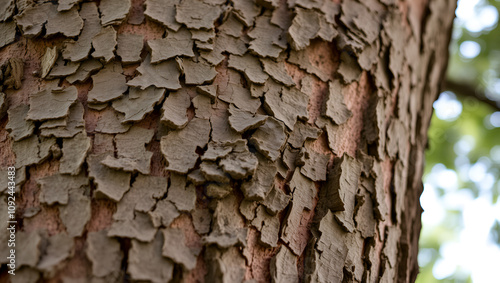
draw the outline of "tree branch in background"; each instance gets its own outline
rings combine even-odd
[[[500,107],[496,101],[488,99],[482,91],[476,86],[472,84],[464,82],[459,82],[450,80],[446,80],[443,86],[443,90],[448,90],[454,92],[457,96],[466,97],[471,97],[488,105],[492,107],[496,111],[500,111]]]

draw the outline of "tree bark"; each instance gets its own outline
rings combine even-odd
[[[0,282],[413,282],[418,272],[417,257],[420,225],[423,159],[432,107],[444,77],[455,5],[454,1],[405,1],[255,0],[167,0],[35,1],[7,1],[0,8],[0,55],[2,90],[0,113],[0,163],[2,174],[1,230],[8,229],[8,196],[16,196],[16,227],[15,266],[9,266],[8,234],[1,233]],[[8,175],[15,168],[15,188],[8,184]]]

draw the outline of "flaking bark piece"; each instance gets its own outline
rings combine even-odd
[[[117,39],[117,54],[121,59],[122,63],[126,64],[140,62],[141,60],[140,55],[144,45],[144,36],[139,34],[127,34],[121,33],[123,34],[118,34]]]
[[[229,123],[234,130],[240,133],[253,129],[258,128],[266,122],[268,116],[259,114],[254,114],[237,108],[231,104],[229,108]]]
[[[329,23],[324,14],[318,14],[318,16],[319,24],[320,28],[317,34],[317,38],[318,37],[325,41],[330,42],[336,37],[340,34],[339,33],[336,28],[336,25]]]
[[[17,250],[16,259],[16,265],[20,267],[21,266],[25,266],[36,267],[37,263],[38,263],[42,253],[41,249],[42,247],[42,238],[39,233],[41,231],[34,231],[30,232],[22,231],[18,231],[16,234],[16,244],[24,248]]]
[[[91,201],[89,197],[83,194],[84,190],[80,189],[69,189],[69,195],[68,204],[64,206],[58,206],[59,211],[59,215],[61,220],[64,225],[69,236],[74,237],[78,237],[82,236],[85,227],[91,217]]]
[[[215,244],[222,248],[227,248],[238,245],[242,246],[246,246],[246,241],[248,232],[248,228],[242,228],[244,225],[244,220],[238,212],[238,202],[234,194],[231,194],[226,197],[217,201],[213,217],[211,233],[203,238],[203,241],[208,244]]]
[[[26,181],[26,168],[17,168],[16,173],[14,181],[16,183],[16,192],[20,192],[19,191],[17,187],[22,186]],[[0,193],[1,193],[8,189],[8,182],[11,182],[10,178],[9,180],[10,175],[8,175],[8,170],[0,170],[0,174],[4,174],[0,177]]]
[[[296,85],[291,77],[287,72],[285,66],[284,61],[280,61],[276,62],[270,59],[265,58],[261,58],[260,61],[262,62],[264,69],[264,71],[272,77],[277,82],[285,85],[289,87]]]
[[[294,0],[296,6],[308,9],[321,9],[321,8],[323,4],[324,0]]]
[[[159,199],[165,195],[167,191],[168,179],[164,177],[159,177],[139,174],[136,178],[128,192],[124,195],[122,199],[117,205],[117,210],[113,216],[113,219],[119,220],[134,219],[134,211],[137,211],[147,213],[153,208],[157,201]]]
[[[161,121],[169,127],[176,129],[182,129],[187,125],[188,121],[187,110],[190,106],[191,102],[189,94],[186,88],[184,88],[172,93],[171,91],[162,106],[162,112]]]
[[[47,245],[43,254],[37,266],[38,269],[43,272],[45,276],[49,277],[53,277],[56,273],[64,268],[64,261],[70,258],[74,253],[74,238],[64,233],[60,233],[47,238]]]
[[[361,235],[365,238],[374,237],[375,233],[375,228],[377,223],[374,217],[374,213],[373,202],[369,194],[366,190],[362,189],[360,194],[356,196],[357,204],[355,208],[355,218],[356,226],[357,230],[361,232]]]
[[[226,52],[230,54],[237,55],[244,55],[247,51],[247,46],[246,48],[247,41],[245,37],[236,38],[232,36],[228,35],[224,33],[218,33],[214,40],[213,51],[200,51],[200,56],[206,60],[210,63],[215,66],[220,64],[226,57],[223,53]]]
[[[16,23],[13,21],[10,21],[6,22],[0,22],[0,48],[1,48],[15,41],[16,31]]]
[[[74,6],[80,2],[82,1],[80,0],[59,0],[57,9],[59,12],[64,11],[66,11],[72,9],[73,7]]]
[[[127,91],[128,87],[126,83],[126,77],[122,74],[123,70],[121,64],[117,62],[106,64],[102,70],[101,70],[96,74],[92,76],[93,84],[93,88],[88,92],[88,96],[87,100],[91,103],[102,103],[110,101],[120,97]]]
[[[344,265],[347,257],[348,249],[345,238],[346,238],[346,234],[337,223],[332,212],[328,211],[326,215],[321,220],[319,226],[319,232],[321,233],[315,244],[315,248],[305,269],[305,282],[311,283],[314,282],[324,283],[331,282],[342,282]]]
[[[256,210],[259,204],[257,201],[253,201],[245,199],[243,199],[239,207],[239,212],[243,215],[246,220],[251,221],[256,217]]]
[[[295,125],[293,130],[290,135],[287,141],[292,147],[297,148],[301,148],[305,141],[310,140],[314,140],[318,138],[322,131],[319,129],[312,126],[305,122],[299,121],[295,124]]]
[[[269,214],[264,206],[260,205],[256,210],[255,218],[252,220],[251,224],[257,228],[261,233],[260,238],[260,242],[266,246],[273,247],[277,247],[279,237],[280,223],[280,219],[278,214],[274,215]]]
[[[347,52],[343,51],[340,56],[340,64],[337,72],[340,74],[343,79],[344,83],[350,83],[357,80],[361,74],[362,71],[358,63],[356,58],[351,55]]]
[[[29,109],[29,105],[21,104],[17,106],[12,108],[7,111],[8,113],[9,120],[5,128],[9,131],[9,135],[13,138],[14,141],[18,141],[32,135],[35,127],[34,122],[26,119],[28,114]]]
[[[30,108],[28,112],[27,119],[37,121],[61,118],[68,116],[69,109],[72,104],[76,102],[78,94],[77,87],[71,86],[64,89],[46,89],[30,96]]]
[[[164,242],[162,250],[162,256],[169,258],[175,262],[180,264],[187,270],[191,270],[196,267],[197,257],[197,253],[185,245],[185,239],[184,232],[177,228],[168,228],[162,230],[164,238]]]
[[[150,113],[154,110],[154,106],[158,105],[163,99],[165,94],[165,89],[157,88],[153,87],[149,87],[143,90],[133,87],[129,87],[129,95],[124,95],[118,99],[112,101],[112,107],[117,111],[126,114],[122,122],[123,123],[140,121],[145,118],[146,115]]]
[[[133,126],[128,132],[121,134],[117,134],[115,138],[115,144],[117,153],[117,157],[107,156],[101,163],[106,166],[115,169],[122,170],[128,172],[139,172],[143,174],[150,174],[150,168],[151,160],[153,153],[145,150],[145,145],[151,142],[154,135],[154,131],[150,129],[145,129],[138,126]]]
[[[282,50],[286,49],[286,43],[283,47],[283,40],[287,41],[283,37],[283,30],[279,27],[271,23],[271,17],[265,14],[258,17],[256,20],[254,28],[249,31],[248,36],[253,39],[250,43],[249,48],[252,52],[257,54],[261,57],[265,57],[278,58]]]
[[[250,138],[250,143],[254,145],[258,151],[271,160],[274,161],[280,156],[280,151],[286,141],[285,127],[282,123],[273,117],[269,117],[266,121],[265,124],[258,128]]]
[[[246,246],[246,240],[248,232],[248,228],[239,228],[234,231],[223,233],[218,231],[210,233],[210,235],[204,237],[203,240],[206,245],[216,245],[220,248],[225,249],[229,248],[233,246]]]
[[[216,104],[212,104],[212,100],[216,100],[204,95],[197,95],[192,99],[192,103],[195,110],[195,117],[200,118],[206,119],[210,119],[215,110],[212,108],[217,106]]]
[[[215,278],[218,280],[212,281],[217,283],[236,282],[248,282],[244,280],[245,272],[245,258],[241,254],[239,247],[230,247],[227,249],[220,249],[216,247],[207,247],[205,254],[205,262],[207,266],[207,273],[205,276],[205,282],[209,282]]]
[[[49,14],[53,14],[53,10],[56,10],[55,5],[51,3],[44,3],[34,7],[29,7],[14,17],[17,25],[22,32],[25,37],[31,38],[40,35],[44,26],[48,19]]]
[[[91,74],[103,68],[103,65],[96,59],[90,59],[82,62],[79,66],[75,73],[71,75],[66,77],[66,80],[71,84],[77,83],[80,82],[84,82],[90,78]]]
[[[291,88],[283,87],[280,91],[270,90],[265,95],[265,101],[264,108],[268,111],[277,119],[285,123],[285,124],[289,129],[293,129],[298,117],[299,118],[308,119],[308,113],[307,109],[308,99],[307,95],[296,88]]]
[[[241,189],[246,199],[253,200],[264,200],[269,193],[273,187],[275,177],[277,172],[277,168],[275,163],[270,161],[261,154],[257,155],[258,160],[258,164],[255,172],[252,176],[251,180],[242,184]]]
[[[313,207],[313,200],[316,195],[316,188],[313,182],[302,175],[297,168],[294,173],[290,182],[290,188],[293,193],[293,200],[291,203],[291,207],[286,218],[281,234],[281,238],[296,255],[301,255],[306,245],[302,239],[303,235],[301,233],[299,228],[302,221],[303,210],[311,210]]]
[[[99,33],[96,34],[92,39],[92,44],[94,51],[91,56],[95,58],[103,59],[106,64],[108,62],[115,57],[114,53],[117,43],[117,35],[116,30],[111,26],[107,26],[109,27],[102,28]]]
[[[266,208],[267,212],[271,214],[271,215],[275,215],[283,210],[288,204],[292,198],[292,196],[286,194],[280,189],[275,185],[274,185],[270,192],[268,194],[265,199],[262,203]]]
[[[95,130],[96,132],[112,134],[123,133],[127,132],[131,126],[130,124],[121,124],[125,120],[124,115],[115,111],[111,109],[108,109],[104,111],[103,110],[101,118],[97,122]]]
[[[215,36],[215,31],[214,29],[206,30],[200,30],[190,29],[191,37],[194,40],[206,43],[207,42],[213,42],[216,35]],[[220,26],[219,29],[220,31]]]
[[[371,198],[374,200],[374,208],[375,215],[378,220],[384,221],[388,215],[390,209],[387,207],[384,186],[384,174],[381,167],[380,163],[375,162],[372,171],[372,175],[374,175],[373,185],[374,187],[374,197]]]
[[[228,69],[228,74],[229,78],[226,85],[222,84],[218,85],[218,98],[228,103],[232,103],[240,109],[248,111],[252,113],[256,113],[261,104],[260,100],[251,96],[249,89],[242,86],[241,81],[241,75],[236,71]]]
[[[14,143],[12,147],[16,157],[15,167],[18,168],[31,165],[38,164],[46,160],[51,154],[50,149],[56,142],[56,139],[52,138],[48,138],[38,137],[37,135],[33,135],[28,138],[19,141]]]
[[[221,183],[229,183],[230,179],[228,175],[214,162],[207,161],[203,161],[200,165],[200,170],[206,180]]]
[[[50,72],[46,77],[46,79],[53,79],[60,78],[72,75],[77,71],[81,63],[77,62],[68,62],[63,59],[60,55],[58,59],[55,63]]]
[[[144,281],[149,281],[155,283],[159,283],[170,282],[173,276],[174,264],[173,262],[162,255],[162,248],[164,244],[164,240],[163,233],[157,232],[152,242],[142,243],[136,240],[132,240],[131,249],[129,250],[127,271],[133,280]]]
[[[346,154],[345,153],[335,166],[329,175],[324,191],[326,195],[322,198],[326,201],[325,206],[334,212],[335,217],[339,223],[346,231],[351,232],[354,230],[354,218],[355,198],[358,187],[358,182],[361,172],[361,167],[360,162]]]
[[[387,131],[387,135],[386,150],[389,157],[394,160],[399,151],[399,156],[402,160],[406,160],[405,156],[406,154],[407,141],[409,140],[409,135],[407,132],[406,127],[402,121],[398,119],[392,119],[389,124]]]
[[[290,52],[290,56],[288,62],[298,65],[302,69],[306,70],[308,73],[316,75],[319,79],[325,82],[333,78],[333,71],[325,71],[320,68],[320,62],[314,61],[316,62],[311,62],[309,58],[311,58],[310,52],[314,52],[310,48],[306,48],[301,51],[297,51],[293,50]]]
[[[320,8],[321,12],[325,15],[325,18],[328,23],[335,24],[335,18],[340,12],[340,4],[337,3],[332,1],[322,1],[323,3],[322,7]]]
[[[262,8],[257,5],[256,4],[254,0],[231,0],[232,4],[233,2],[235,16],[244,23],[246,27],[251,27],[254,23],[255,18],[260,14],[261,9]]]
[[[233,143],[229,142],[224,142],[210,141],[208,144],[207,149],[201,158],[204,161],[217,161],[218,159],[226,157],[233,149]]]
[[[380,33],[381,24],[380,26],[381,19],[377,13],[373,13],[367,6],[357,2],[353,1],[348,1],[341,4],[341,8],[342,12],[340,17],[340,21],[344,23],[347,27],[350,32],[364,41],[369,44],[373,42],[377,38]]]
[[[123,257],[123,253],[121,250],[119,240],[107,236],[107,230],[101,230],[96,232],[89,232],[87,236],[87,243],[85,253],[92,265],[92,274],[97,277],[105,277],[110,275],[119,274]]]
[[[237,70],[243,72],[246,78],[253,83],[260,84],[264,84],[267,80],[269,76],[263,71],[260,61],[255,57],[248,53],[242,56],[230,55],[229,57],[228,66]]]
[[[330,155],[319,153],[313,150],[309,146],[303,147],[305,154],[305,163],[300,170],[303,175],[307,177],[313,181],[325,181],[327,176],[326,172],[328,163],[330,158]]]
[[[288,35],[290,39],[291,45],[294,50],[301,50],[309,46],[310,40],[316,37],[316,36],[320,30],[320,23],[317,11],[299,8],[295,9],[296,14],[288,31]]]
[[[219,164],[222,168],[222,170],[231,176],[232,178],[237,180],[246,178],[247,177],[253,175],[256,170],[258,163],[257,157],[247,149],[243,152],[235,152],[231,153],[220,161]]]
[[[51,128],[41,129],[41,136],[46,137],[53,136],[63,138],[72,138],[77,134],[85,130],[84,112],[84,108],[82,104],[78,101],[71,106],[70,106],[69,110],[69,114],[66,118],[66,126]]]
[[[386,226],[385,237],[386,235],[386,240],[384,244],[383,253],[384,257],[387,258],[388,262],[389,262],[390,266],[394,268],[397,264],[398,256],[398,249],[399,243],[398,239],[400,239],[401,235],[401,231],[399,227],[395,226]]]
[[[292,253],[286,245],[282,245],[278,253],[271,259],[270,268],[271,277],[273,283],[299,283],[299,276],[297,268],[297,263],[298,257]]]
[[[179,4],[176,5],[176,13],[175,18],[178,23],[185,24],[188,28],[197,29],[210,29],[214,28],[214,23],[219,17],[222,11],[220,6],[215,6],[211,5],[199,0],[181,0]]]
[[[45,27],[46,31],[45,37],[51,36],[59,33],[67,37],[74,37],[79,35],[83,27],[84,23],[83,19],[79,15],[77,7],[73,7],[72,9],[66,11],[58,12],[56,10],[55,5],[52,5],[50,11],[48,15],[47,22]]]
[[[203,184],[207,181],[199,169],[195,169],[188,174],[187,177],[188,182],[191,182],[193,185],[198,186]]]
[[[91,142],[89,137],[87,137],[86,133],[82,132],[70,139],[63,139],[62,153],[62,157],[60,161],[59,171],[64,174],[78,175],[84,162],[87,155],[90,151],[91,147]]]
[[[173,60],[167,60],[167,61],[152,65],[151,62],[151,57],[149,54],[137,69],[140,75],[127,82],[127,85],[136,87],[140,87],[141,89],[145,89],[150,86],[154,86],[158,88],[165,88],[171,90],[177,90],[181,88],[179,80],[180,72],[177,63]]]
[[[219,32],[222,32],[228,35],[235,37],[240,37],[242,34],[242,29],[244,28],[243,23],[239,20],[238,20],[236,15],[235,17],[235,12],[231,12],[228,17],[218,28]],[[206,39],[205,42],[207,41]]]
[[[11,18],[14,12],[15,8],[15,0],[5,0],[0,3],[0,22],[2,22],[6,21]]]
[[[197,118],[193,118],[187,125],[185,128],[178,130],[169,132],[167,135],[162,137],[160,142],[162,154],[163,154],[168,164],[166,169],[179,173],[185,174],[194,167],[199,156],[196,152],[197,147],[203,148],[208,143],[210,131],[210,124],[208,120]]]
[[[211,98],[215,98],[217,96],[216,92],[217,90],[217,86],[215,85],[205,85],[203,86],[198,86],[196,87],[196,91],[201,94],[202,94]]]
[[[359,232],[355,232],[347,234],[346,239],[346,245],[349,247],[344,268],[347,270],[347,276],[345,273],[343,278],[347,278],[351,277],[355,281],[361,282],[364,272],[364,268],[365,268],[363,259],[364,255],[363,253],[364,239]]]
[[[197,208],[191,213],[193,225],[197,233],[201,235],[206,234],[210,231],[210,226],[212,218],[211,219],[211,214],[209,210],[205,208]]]
[[[109,238],[110,237],[118,237],[136,239],[142,242],[150,242],[154,239],[157,229],[153,225],[148,215],[140,212],[135,212],[135,218],[131,219],[120,220],[113,222],[107,234]]]
[[[67,124],[67,120],[64,118],[58,118],[60,119],[55,119],[47,120],[40,125],[39,128],[40,129],[51,129],[59,127],[65,127]]]
[[[329,87],[328,98],[326,102],[326,110],[325,112],[326,116],[330,118],[335,124],[340,125],[344,123],[352,116],[352,112],[348,109],[344,102],[344,97],[342,93],[342,86],[338,80],[329,82]]]
[[[96,197],[106,197],[116,202],[120,201],[125,193],[129,190],[131,175],[130,173],[120,171],[109,168],[100,163],[100,162],[110,154],[105,152],[104,154],[95,155],[91,155],[87,157],[87,162],[89,166],[89,177],[93,180],[97,187],[95,193]]]
[[[3,65],[7,67],[3,71],[3,86],[4,90],[7,89],[20,89],[22,85],[22,81],[24,74],[24,60],[16,57],[8,58],[8,64]]]
[[[161,226],[168,227],[180,214],[175,205],[168,200],[164,199],[157,202],[154,210],[148,212],[148,216],[149,215],[153,224],[157,228]]]
[[[151,158],[153,153],[145,151],[136,154],[132,157],[127,156],[123,156],[117,157],[107,156],[101,163],[106,166],[117,170],[121,170],[127,172],[138,172],[144,174],[150,174]]]
[[[82,187],[90,185],[88,178],[83,175],[75,176],[66,175],[58,173],[53,175],[41,178],[42,179],[37,180],[37,184],[41,187],[40,202],[48,205],[52,205],[56,203],[67,205],[69,198],[69,191],[73,189],[77,191],[83,191]]]
[[[198,50],[203,51],[209,52],[210,51],[214,50],[214,44],[211,42],[203,42],[196,40],[195,41],[195,45]]]
[[[160,23],[172,30],[177,31],[181,26],[181,24],[177,22],[175,18],[176,12],[176,8],[175,6],[179,4],[180,0],[146,0],[145,4],[146,8],[144,14],[146,16],[151,19]]]
[[[191,38],[191,34],[187,28],[181,28],[177,32],[169,31],[166,37],[158,39],[150,40],[147,43],[151,50],[151,63],[156,63],[171,59],[178,56],[194,57],[193,46],[194,42]]]
[[[125,18],[130,10],[131,4],[131,0],[102,0],[100,3],[99,8],[101,16],[101,22],[102,26],[106,26],[111,24],[116,25],[120,24]]]
[[[92,40],[101,30],[100,20],[99,15],[98,9],[94,1],[89,3],[83,3],[81,7],[80,14],[84,21],[84,25],[82,30],[77,40],[70,40],[65,42],[63,52],[62,50],[62,55],[64,59],[73,61],[74,62],[83,60],[87,58],[92,47]]]
[[[185,83],[189,85],[200,85],[210,83],[214,80],[217,74],[218,74],[214,66],[210,64],[200,56],[196,62],[192,59],[184,59],[182,64],[185,76]]]
[[[47,76],[54,65],[57,59],[58,55],[57,47],[52,47],[54,48],[47,47],[45,52],[41,59],[41,64],[40,62],[41,68],[41,78],[45,78]]]
[[[178,210],[187,212],[191,211],[195,208],[196,196],[196,188],[191,184],[187,185],[186,177],[178,174],[172,173],[170,177],[170,185],[168,191],[167,200],[171,201],[177,208]]]

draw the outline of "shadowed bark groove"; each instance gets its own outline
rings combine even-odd
[[[17,236],[15,276],[9,276],[7,234],[0,234],[0,282],[398,282],[413,282],[418,272],[417,257],[420,226],[423,157],[432,107],[445,73],[454,7],[453,1],[333,0],[181,0],[21,1],[7,0],[0,7],[0,166],[2,171],[0,229],[7,229],[7,167],[16,167]]]

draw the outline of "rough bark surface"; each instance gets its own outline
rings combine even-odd
[[[423,157],[431,113],[447,63],[447,52],[455,6],[454,1],[342,0],[181,0],[21,1],[6,0],[0,6],[0,79],[2,83],[0,113],[1,219],[7,215],[5,178],[8,165],[17,167],[17,263],[15,276],[8,275],[6,233],[0,234],[0,282],[413,282],[418,272],[417,257],[420,226]],[[6,231],[7,221],[1,220],[0,230]]]

